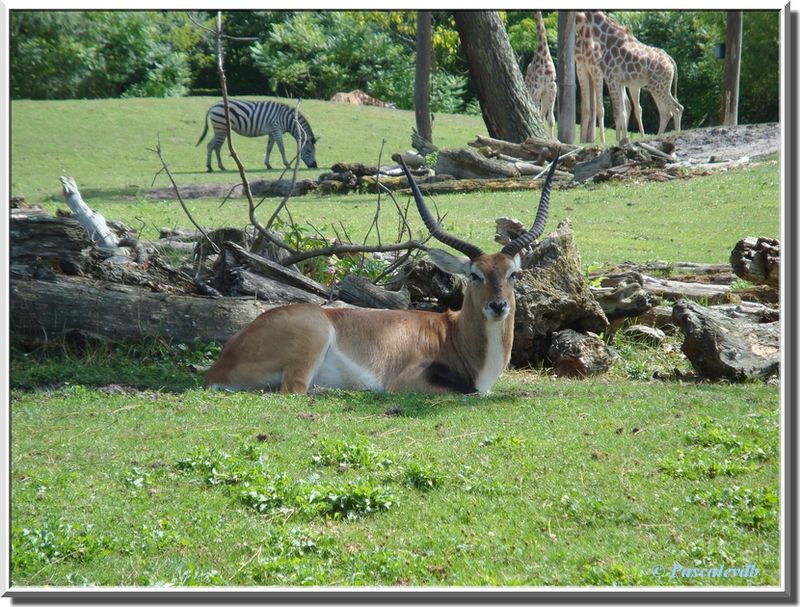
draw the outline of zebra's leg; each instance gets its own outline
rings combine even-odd
[[[207,172],[213,172],[211,161],[212,150],[215,146],[215,138],[212,138],[207,145],[207,159],[206,164],[207,168]]]
[[[211,153],[213,148],[216,155],[218,167],[222,171],[226,170],[222,163],[221,156],[221,148],[225,140],[225,137],[220,138],[216,137],[208,144],[207,153],[207,172],[213,172],[211,165]]]
[[[268,142],[266,147],[265,164],[267,168],[271,170],[272,168],[269,160],[274,143],[273,137],[270,133],[268,136]]]
[[[290,164],[286,157],[283,141],[282,133],[278,133],[276,134],[271,134],[275,141],[281,154],[283,162],[286,167],[290,167]]]

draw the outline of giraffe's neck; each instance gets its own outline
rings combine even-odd
[[[535,11],[535,19],[537,27],[537,54],[550,60],[549,46],[547,40],[547,36],[542,15],[539,11]]]

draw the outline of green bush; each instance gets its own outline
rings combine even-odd
[[[185,18],[179,13],[108,11],[67,12],[55,11],[13,11],[10,20],[10,69],[12,98],[52,99],[57,98],[94,98],[128,96],[172,96],[185,94],[190,80],[190,71],[185,51],[196,43],[199,34],[187,25]]]

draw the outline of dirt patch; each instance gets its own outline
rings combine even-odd
[[[676,148],[675,152],[680,161],[717,162],[728,160],[738,160],[747,156],[751,160],[770,155],[780,151],[781,143],[781,131],[779,123],[766,123],[762,124],[751,124],[726,127],[712,127],[683,131],[673,136],[667,134],[654,139],[673,142]]]

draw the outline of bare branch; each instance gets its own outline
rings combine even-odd
[[[162,165],[162,169],[158,172],[164,171],[171,182],[177,198],[181,206],[191,222],[203,236],[210,245],[216,254],[219,254],[220,250],[218,246],[213,242],[204,228],[196,222],[182,198],[177,184],[162,154],[160,142],[160,136],[157,140],[157,144],[154,150],[149,150],[156,153]]]
[[[266,228],[259,222],[255,212],[256,208],[254,202],[250,186],[245,169],[233,145],[232,132],[230,121],[230,111],[226,77],[224,69],[222,42],[222,13],[217,11],[215,34],[216,38],[217,64],[224,109],[227,140],[229,151],[239,171],[244,193],[248,201],[249,217],[251,223],[265,239],[279,247],[294,253],[295,251],[272,231]]]
[[[294,254],[282,261],[283,265],[290,265],[318,256],[329,256],[342,253],[363,253],[386,252],[413,249],[425,249],[424,244],[417,241],[407,241],[405,242],[379,246],[380,245],[347,245],[343,244],[326,246],[305,251]]]

